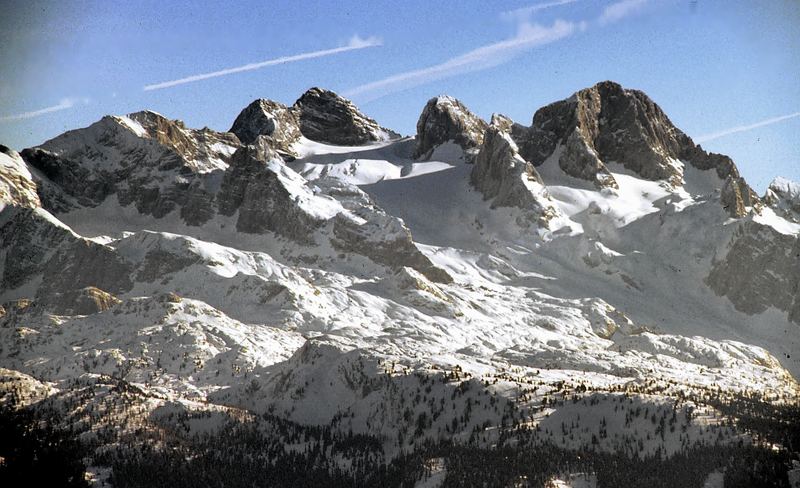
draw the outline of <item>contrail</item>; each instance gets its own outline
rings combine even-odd
[[[357,98],[360,103],[365,103],[402,90],[459,75],[491,68],[507,63],[527,50],[554,42],[585,30],[589,24],[585,21],[575,22],[558,19],[549,27],[530,22],[529,17],[538,11],[576,2],[580,0],[553,0],[506,12],[500,15],[507,20],[518,20],[516,35],[508,39],[482,46],[434,65],[392,75],[382,79],[357,86],[347,91],[343,95],[349,98]],[[620,20],[636,12],[648,0],[621,0],[606,7],[597,21],[602,24],[609,24]]]
[[[33,118],[42,115],[67,109],[72,108],[75,104],[74,100],[70,99],[62,99],[59,104],[41,109],[33,111],[10,115],[4,116],[0,116],[0,122],[10,121]]]
[[[578,2],[580,0],[555,0],[553,1],[545,2],[500,13],[501,17],[507,20],[526,20],[534,13],[555,7]]]
[[[742,132],[769,125],[793,118],[800,117],[800,112],[793,113],[768,119],[762,121],[747,125],[733,127],[716,132],[700,136],[694,139],[697,142],[704,142],[716,139],[730,134]]]
[[[265,67],[309,59],[317,58],[354,50],[362,49],[381,45],[381,41],[377,38],[371,37],[367,39],[362,39],[355,35],[346,46],[323,50],[316,51],[281,57],[273,59],[208,73],[194,75],[179,79],[170,81],[147,85],[143,89],[146,91],[156,90],[217,77],[248,71],[260,69]]]
[[[362,103],[374,100],[389,94],[437,80],[457,75],[491,68],[507,62],[526,50],[570,36],[577,28],[576,24],[558,19],[551,27],[544,27],[537,24],[524,23],[520,25],[517,35],[506,40],[482,46],[438,64],[393,75],[380,80],[360,85],[347,91],[343,95],[349,98],[357,97]]]

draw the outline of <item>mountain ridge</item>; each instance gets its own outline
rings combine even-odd
[[[638,455],[678,454],[691,445],[733,445],[748,435],[713,399],[756,396],[773,405],[793,404],[800,394],[800,324],[797,183],[776,179],[762,199],[749,187],[730,158],[706,152],[676,127],[645,93],[605,81],[536,111],[528,127],[496,113],[488,124],[451,96],[434,97],[423,106],[415,137],[400,138],[331,91],[313,88],[290,107],[259,98],[240,111],[229,132],[195,129],[151,111],[109,117],[18,153],[3,146],[0,156],[0,367],[19,389],[77,401],[91,411],[99,401],[130,401],[143,416],[136,421],[153,429],[164,429],[162,412],[177,409],[199,429],[215,430],[213,418],[252,415],[344,435],[370,436],[388,461],[433,441],[489,447],[528,435],[568,450],[630,454],[626,446],[642,444]],[[614,404],[621,400],[666,417],[680,408],[686,427],[669,432],[655,420],[634,421]],[[115,423],[116,409],[98,415],[114,440],[130,434],[137,424]],[[83,387],[106,394],[83,398]],[[614,428],[598,431],[601,417]]]

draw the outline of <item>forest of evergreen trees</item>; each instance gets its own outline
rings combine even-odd
[[[430,474],[429,467],[434,459],[446,468],[444,486],[543,486],[554,477],[581,472],[595,475],[599,487],[640,486],[649,488],[668,487],[702,487],[710,472],[724,471],[725,487],[789,487],[787,472],[798,457],[797,447],[800,443],[800,406],[790,404],[774,405],[750,394],[707,401],[730,418],[736,418],[739,429],[750,434],[754,442],[686,446],[676,455],[629,456],[599,452],[589,445],[579,449],[564,449],[538,437],[535,428],[511,422],[492,448],[471,440],[464,442],[418,440],[415,449],[398,454],[386,452],[386,439],[347,433],[331,426],[303,426],[271,414],[228,416],[221,428],[198,434],[183,433],[181,421],[211,415],[207,412],[179,413],[169,427],[145,425],[109,444],[107,435],[81,436],[97,426],[82,422],[79,430],[61,430],[64,409],[56,403],[42,402],[35,407],[19,407],[12,404],[0,407],[0,486],[88,486],[84,479],[86,464],[111,467],[111,482],[118,488],[153,487],[280,487],[284,486],[331,487],[374,486],[383,488],[411,486]]]

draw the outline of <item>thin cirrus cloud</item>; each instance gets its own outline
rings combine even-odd
[[[630,15],[641,9],[645,4],[647,0],[623,0],[609,5],[604,8],[598,20],[598,22],[602,25],[610,24]]]
[[[375,37],[371,37],[364,39],[355,34],[346,45],[335,48],[309,52],[276,58],[264,61],[221,70],[212,72],[194,75],[174,80],[151,84],[144,86],[143,90],[148,91],[157,90],[213,78],[249,71],[257,70],[265,67],[295,62],[310,59],[323,57],[354,50],[358,50],[382,45],[381,39]]]
[[[588,26],[587,21],[574,22],[561,19],[555,20],[550,27],[530,22],[531,15],[542,10],[577,2],[579,0],[553,0],[502,13],[501,18],[518,21],[517,34],[506,40],[483,46],[435,65],[390,76],[383,79],[358,86],[343,93],[347,97],[356,98],[363,103],[378,99],[390,94],[453,76],[495,67],[506,63],[525,51],[569,37],[577,31],[584,31]],[[639,10],[647,0],[623,0],[605,7],[597,21],[602,25],[615,22]]]
[[[706,134],[695,138],[695,141],[699,143],[714,140],[731,134],[743,132],[795,118],[800,117],[800,112],[788,114],[767,119],[751,124],[733,127],[712,133]]]
[[[34,118],[51,113],[69,109],[74,107],[78,102],[82,102],[84,104],[88,104],[89,100],[85,98],[81,99],[71,98],[65,98],[60,100],[58,104],[40,109],[32,111],[9,115],[4,116],[0,116],[0,122],[5,122],[22,120]]]

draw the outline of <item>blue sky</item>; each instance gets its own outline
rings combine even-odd
[[[711,150],[731,155],[749,182],[761,192],[775,175],[800,180],[800,2],[790,0],[753,1],[579,0],[420,2],[375,1],[363,2],[215,2],[112,1],[48,2],[5,0],[0,25],[0,143],[19,149],[37,144],[68,129],[89,125],[105,114],[121,114],[148,108],[185,121],[189,126],[227,130],[238,112],[256,97],[271,98],[290,105],[309,86],[323,86],[352,98],[363,111],[387,127],[412,135],[421,108],[429,97],[444,93],[455,96],[484,118],[498,111],[528,125],[536,109],[607,78],[646,92],[665,110],[675,124]]]

